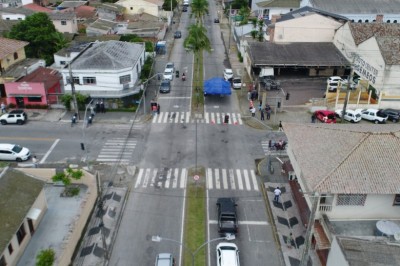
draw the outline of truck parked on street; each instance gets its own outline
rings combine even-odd
[[[218,226],[218,228],[219,234],[223,236],[229,234],[236,234],[238,231],[238,224],[236,208],[237,204],[236,204],[234,199],[232,198],[218,198],[217,203]]]

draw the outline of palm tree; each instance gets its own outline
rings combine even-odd
[[[204,26],[196,24],[191,24],[193,25],[190,25],[188,30],[189,30],[188,36],[184,41],[184,47],[188,50],[190,50],[194,52],[194,53],[198,53],[204,50],[210,52],[211,52],[211,44],[207,36],[207,30]]]
[[[209,13],[207,0],[193,0],[191,4],[191,9],[192,11],[190,15],[191,19],[194,15],[197,24],[202,24],[204,15]]]

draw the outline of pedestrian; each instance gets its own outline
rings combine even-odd
[[[283,132],[284,131],[283,128],[281,120],[279,123],[279,131]]]
[[[250,109],[254,107],[254,104],[252,100],[251,101],[250,99],[249,104]]]
[[[92,119],[93,119],[91,115],[88,117],[87,126],[87,127],[92,124]]]
[[[267,114],[267,120],[270,120],[271,113],[271,109],[269,107],[266,112]]]
[[[277,188],[274,190],[274,200],[275,202],[279,202],[279,198],[282,192],[281,191],[279,187],[275,187]]]
[[[154,116],[157,112],[157,105],[155,104],[156,105],[152,105],[152,110]]]
[[[291,249],[292,247],[293,238],[293,234],[291,232],[287,238],[287,247]]]
[[[100,103],[98,100],[96,103],[96,113],[99,113],[100,111]]]
[[[157,113],[159,116],[160,112],[160,104],[157,104]]]
[[[100,104],[100,109],[101,113],[105,113],[105,106],[103,101],[101,101]]]
[[[316,114],[312,114],[311,118],[311,122],[314,123],[315,123],[316,118],[315,115]]]
[[[71,128],[73,125],[74,124],[76,123],[77,116],[76,113],[72,116],[71,121]]]
[[[250,109],[252,110],[250,110],[253,118],[254,117],[255,117],[256,110],[253,106],[253,108]]]
[[[259,101],[259,106],[258,107],[260,112],[262,109],[262,100]]]
[[[6,113],[6,106],[3,101],[1,104],[1,111],[2,113]]]
[[[32,157],[32,161],[34,168],[37,168],[37,158],[38,157],[34,156]]]
[[[264,110],[262,109],[260,110],[261,114],[261,118],[259,119],[264,120],[265,120],[264,115]]]
[[[250,102],[251,98],[251,93],[249,90],[247,94],[247,98]]]

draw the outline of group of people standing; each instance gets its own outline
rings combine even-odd
[[[264,108],[262,106],[262,102],[260,99],[259,103],[258,108],[260,112],[260,118],[261,120],[265,120],[265,113],[266,115],[267,120],[270,120],[271,113],[271,109],[270,105],[266,104]],[[256,111],[255,107],[254,106],[253,100],[250,100],[250,105],[249,109],[252,115],[252,117],[255,117]]]

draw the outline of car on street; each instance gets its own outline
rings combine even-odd
[[[182,11],[183,12],[187,12],[188,8],[187,10],[187,6],[183,6]]]
[[[388,116],[388,120],[394,122],[392,123],[396,123],[399,122],[400,118],[400,110],[392,109],[385,109],[381,110],[382,113]]]
[[[218,231],[220,235],[235,234],[238,232],[238,221],[236,208],[237,204],[236,204],[234,199],[232,198],[218,198],[216,203],[217,207],[218,223]]]
[[[175,39],[178,39],[182,37],[181,31],[175,31],[174,36]]]
[[[332,76],[327,79],[327,84],[334,83],[344,82],[343,81],[343,79],[339,76]]]
[[[240,266],[239,253],[239,251],[237,247],[234,243],[225,242],[221,242],[216,246],[216,250],[217,266]]]
[[[172,69],[173,72],[175,70],[174,65],[174,63],[172,62],[168,62],[165,67],[165,69]]]
[[[361,113],[362,112],[349,109],[346,109],[345,115],[343,118],[343,119],[352,123],[357,123],[361,121]],[[339,109],[335,111],[336,116],[342,119],[342,117],[343,109]]]
[[[363,110],[358,109],[355,111],[359,110],[361,113],[361,115],[362,119],[367,120],[376,124],[380,123],[384,123],[387,121],[388,117],[388,116],[377,109],[361,109]]]
[[[336,123],[336,117],[335,112],[327,110],[318,110],[314,112],[315,117],[319,120],[324,123]]]
[[[162,93],[169,93],[171,90],[171,84],[170,80],[169,80],[165,79],[167,80],[162,80],[159,88],[159,92]]]
[[[280,88],[280,83],[274,80],[267,78],[263,78],[259,80],[261,87],[267,90],[279,90]]]
[[[10,124],[16,124],[20,125],[24,124],[27,120],[27,114],[22,110],[15,110],[8,113],[1,115],[0,119],[0,123],[3,125]]]
[[[237,77],[236,77],[232,79],[232,85],[233,89],[241,89],[242,85],[242,83],[241,78]]]
[[[220,22],[218,18],[215,18],[214,21],[214,23],[219,23]]]
[[[175,259],[174,259],[172,254],[168,253],[161,253],[157,255],[156,259],[155,266],[175,266]]]
[[[174,73],[173,69],[169,68],[166,68],[164,72],[163,77],[164,80],[168,80],[172,81],[173,79]]]
[[[0,143],[0,160],[15,161],[20,162],[28,160],[30,158],[31,154],[28,148],[23,147],[19,145],[13,144],[2,143],[1,145]]]
[[[225,80],[230,81],[233,77],[233,73],[232,69],[226,68],[223,73],[224,77]]]

